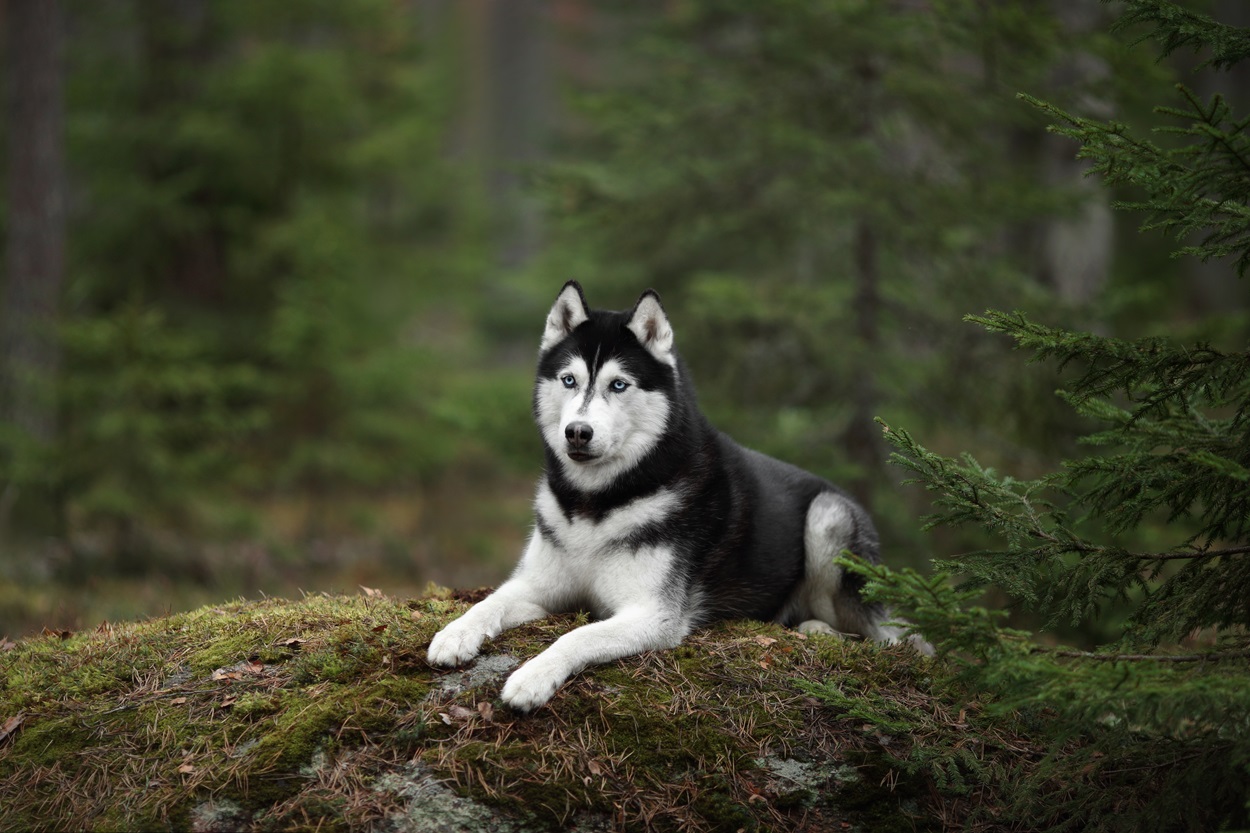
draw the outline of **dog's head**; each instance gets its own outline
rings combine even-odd
[[[668,426],[678,369],[671,326],[655,291],[644,292],[631,311],[614,312],[589,309],[579,283],[570,280],[562,289],[548,316],[541,344],[534,400],[535,417],[544,440],[571,484],[586,492],[603,491],[658,446]]]

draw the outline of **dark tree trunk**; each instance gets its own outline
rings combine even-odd
[[[857,466],[858,474],[846,487],[867,510],[872,511],[873,486],[884,457],[881,438],[874,421],[880,403],[873,369],[866,363],[855,384],[852,416],[843,438],[848,460]],[[856,337],[861,354],[871,360],[881,349],[879,327],[881,300],[879,290],[878,239],[869,221],[861,220],[856,224],[852,246],[855,292],[852,304]]]
[[[872,511],[874,486],[880,475],[885,454],[879,430],[873,421],[880,405],[880,396],[876,382],[875,358],[881,354],[880,320],[882,313],[879,257],[881,242],[872,217],[862,217],[854,223],[851,251],[854,292],[852,303],[856,349],[861,359],[853,389],[851,419],[842,438],[847,459],[857,467],[857,474],[847,485],[848,490],[868,511]],[[869,59],[861,59],[857,64],[856,73],[861,86],[863,120],[856,130],[861,137],[871,137],[876,131],[879,75]]]
[[[55,330],[65,262],[65,204],[62,78],[62,20],[58,0],[8,0],[5,6],[9,89],[8,136],[8,208],[3,305],[0,315],[0,416],[42,441],[54,440],[57,428],[53,384],[59,370],[60,356]]]

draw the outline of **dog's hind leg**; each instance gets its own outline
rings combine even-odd
[[[787,605],[784,614],[786,621],[798,622],[796,629],[805,633],[848,634],[878,641],[896,642],[903,634],[900,629],[882,624],[887,614],[879,605],[866,604],[835,559],[846,550],[874,562],[878,559],[876,535],[866,514],[848,498],[836,492],[823,492],[808,505],[805,527],[805,578]]]

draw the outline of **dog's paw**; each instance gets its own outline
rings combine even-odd
[[[801,634],[810,635],[816,634],[832,636],[836,638],[842,638],[845,636],[839,632],[827,623],[818,619],[812,619],[803,622],[796,626],[795,630]]]
[[[460,622],[453,622],[437,634],[431,642],[427,652],[427,660],[431,665],[451,667],[460,665],[472,659],[477,655],[484,640],[484,634],[463,626],[458,626]]]
[[[503,688],[501,697],[505,704],[520,711],[529,712],[546,704],[566,679],[565,675],[551,667],[549,663],[542,662],[540,657],[525,664],[510,676]]]

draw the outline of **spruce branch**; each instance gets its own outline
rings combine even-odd
[[[1161,57],[1165,57],[1182,48],[1191,48],[1195,53],[1210,48],[1211,56],[1200,67],[1212,66],[1218,69],[1228,69],[1250,56],[1250,33],[1243,29],[1218,22],[1209,16],[1180,6],[1168,0],[1124,0],[1124,8],[1119,19],[1112,26],[1112,31],[1121,31],[1138,26],[1147,26],[1151,29],[1131,43],[1137,44],[1147,40],[1155,40],[1161,45]]]
[[[1116,463],[1103,456],[1069,464],[1066,471],[1028,482],[1000,476],[968,457],[958,461],[940,456],[919,445],[908,433],[882,424],[888,441],[898,449],[892,458],[918,476],[912,480],[932,492],[936,511],[925,518],[926,526],[976,524],[1001,542],[985,549],[951,555],[934,562],[941,574],[963,574],[966,588],[994,585],[1047,616],[1052,625],[1065,618],[1077,622],[1096,617],[1107,602],[1134,600],[1135,608],[1126,622],[1126,636],[1141,644],[1157,644],[1205,627],[1234,627],[1248,625],[1246,606],[1222,587],[1250,579],[1250,546],[1236,541],[1221,547],[1222,535],[1206,535],[1204,545],[1193,544],[1196,534],[1184,544],[1160,551],[1136,551],[1120,544],[1092,541],[1077,530],[1098,519],[1111,529],[1127,529],[1153,509],[1170,506],[1175,516],[1199,500],[1206,504],[1199,512],[1211,530],[1240,532],[1250,500],[1250,489],[1230,490],[1228,482],[1208,473],[1205,489],[1192,486],[1192,478],[1172,473],[1154,476],[1148,460],[1126,454]],[[1089,513],[1089,517],[1072,518],[1070,508],[1080,506]],[[1081,489],[1079,484],[1092,477],[1094,485]],[[1155,455],[1168,463],[1167,455]]]

